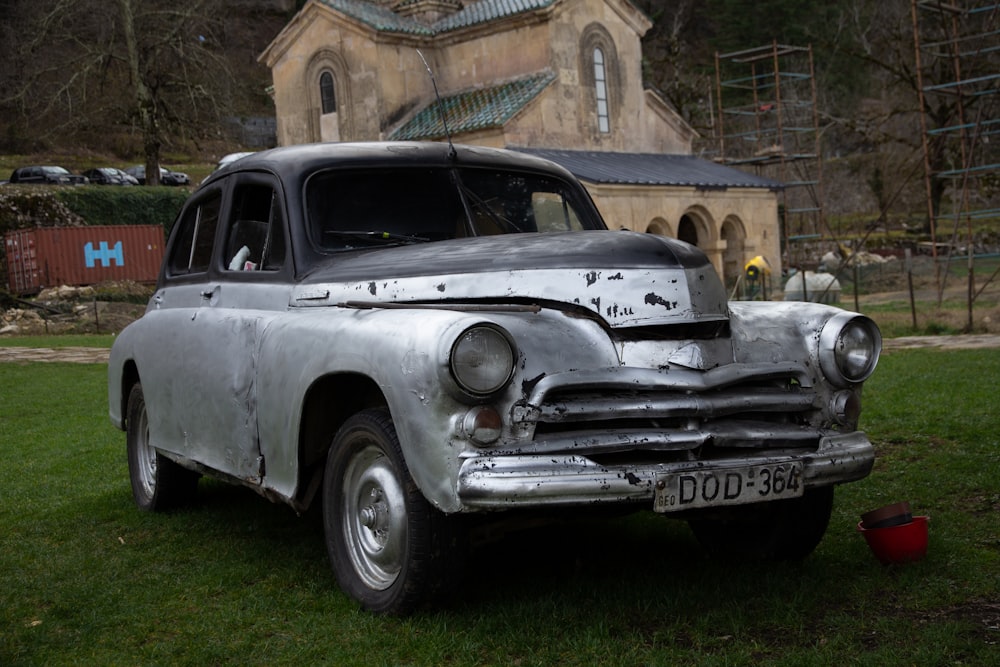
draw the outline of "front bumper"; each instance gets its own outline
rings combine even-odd
[[[465,508],[494,510],[529,507],[648,501],[652,507],[657,477],[699,470],[720,470],[748,466],[800,462],[803,466],[803,483],[808,489],[857,480],[868,475],[874,463],[874,449],[864,432],[853,432],[848,434],[834,434],[822,437],[816,450],[774,453],[758,451],[755,455],[697,461],[618,465],[601,465],[584,456],[564,455],[525,455],[474,457],[464,461],[459,473],[457,494]]]

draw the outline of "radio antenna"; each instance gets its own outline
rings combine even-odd
[[[436,99],[436,103],[441,121],[448,141],[449,149],[449,157],[453,160],[458,156],[454,146],[447,121],[444,107],[439,93],[434,74],[432,70],[420,49],[416,49],[417,53],[424,65],[429,75],[432,84]]]

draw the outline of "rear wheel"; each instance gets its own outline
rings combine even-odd
[[[199,475],[180,466],[157,452],[150,444],[147,412],[142,387],[138,383],[133,386],[129,395],[126,416],[127,454],[132,492],[136,506],[145,511],[163,511],[189,502],[195,494]]]
[[[342,590],[370,611],[398,615],[406,614],[420,604],[436,597],[458,580],[465,549],[455,521],[430,505],[410,477],[391,418],[385,410],[366,410],[351,417],[336,434],[327,462],[323,488],[323,505],[325,537],[332,568]]]
[[[689,525],[701,545],[711,554],[728,557],[782,560],[800,560],[808,556],[817,546],[825,533],[831,515],[834,491],[832,486],[804,491],[803,497],[735,508],[722,518],[689,519]]]

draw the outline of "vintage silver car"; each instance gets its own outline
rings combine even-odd
[[[112,348],[109,370],[110,417],[126,434],[133,499],[144,511],[169,509],[191,497],[201,473],[239,483],[299,511],[320,503],[332,569],[342,589],[372,611],[401,614],[447,589],[460,574],[470,517],[587,510],[600,506],[643,508],[688,521],[705,548],[749,556],[798,559],[811,553],[826,530],[836,484],[863,478],[873,466],[873,447],[858,427],[861,388],[876,366],[882,339],[871,319],[833,307],[806,303],[731,302],[705,254],[677,239],[608,229],[582,186],[561,166],[516,152],[440,143],[373,143],[298,146],[255,153],[216,172],[190,197],[172,228],[159,282],[144,316],[124,330]]]

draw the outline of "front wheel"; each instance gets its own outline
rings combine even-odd
[[[366,610],[402,616],[447,589],[459,576],[464,547],[454,520],[435,509],[425,499],[410,477],[391,418],[385,410],[362,411],[349,419],[335,436],[326,465],[323,488],[323,507],[325,539],[333,571],[342,590],[360,603]]]
[[[826,531],[832,511],[834,490],[832,486],[806,490],[802,497],[734,508],[725,517],[691,519],[688,523],[699,542],[710,554],[728,557],[779,560],[802,560],[816,548]]]
[[[129,395],[126,414],[127,457],[133,498],[137,506],[143,511],[161,511],[173,508],[188,502],[195,494],[199,475],[182,467],[157,452],[150,443],[147,411],[141,384],[136,383],[132,388]]]

